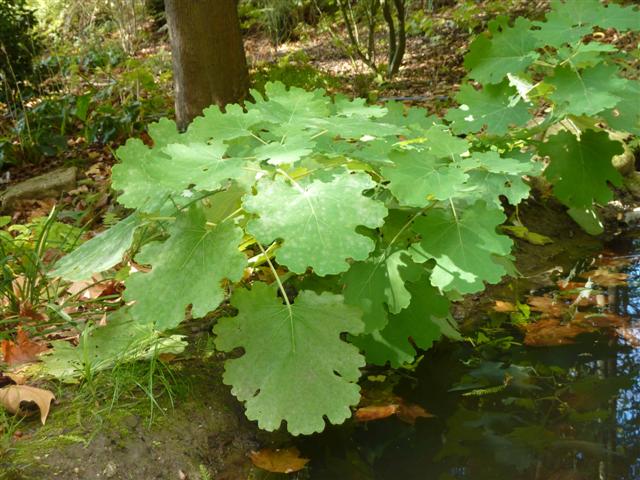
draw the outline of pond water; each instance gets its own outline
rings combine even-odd
[[[599,309],[630,317],[622,335],[610,329],[579,335],[572,344],[549,347],[529,347],[522,345],[522,335],[501,315],[492,314],[488,320],[479,344],[472,346],[467,342],[441,343],[427,353],[415,369],[396,372],[370,371],[363,391],[390,390],[405,403],[423,406],[434,417],[420,418],[412,425],[394,417],[331,428],[320,436],[297,440],[297,446],[311,461],[303,478],[322,479],[341,479],[528,480],[640,480],[640,263],[631,262],[622,269],[628,274],[628,285],[603,287],[600,291],[608,306]],[[637,260],[633,256],[640,248],[639,240],[628,239],[611,246],[616,256]]]

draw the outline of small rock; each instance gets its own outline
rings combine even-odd
[[[115,463],[113,462],[108,462],[105,468],[102,473],[107,478],[112,478],[116,475],[117,471],[117,467]]]
[[[55,197],[76,187],[77,167],[70,167],[55,170],[46,174],[35,177],[7,188],[4,192],[0,194],[0,211],[5,211],[11,208],[17,200],[28,199],[38,199]]]

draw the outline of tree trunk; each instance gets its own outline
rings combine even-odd
[[[171,42],[174,74],[176,118],[179,129],[184,130],[193,118],[201,114],[204,108],[212,104],[216,104],[223,108],[227,104],[242,100],[248,92],[248,71],[237,11],[237,0],[165,0],[165,7]]]

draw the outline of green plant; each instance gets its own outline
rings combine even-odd
[[[15,91],[23,80],[27,79],[32,73],[33,59],[41,45],[33,30],[36,23],[33,11],[28,8],[25,0],[0,0],[0,101],[11,101]]]
[[[309,90],[318,88],[322,88],[326,90],[334,90],[338,88],[340,82],[335,78],[319,70],[308,64],[308,58],[304,55],[297,54],[295,55],[287,55],[279,59],[277,63],[260,66],[252,73],[252,87],[262,93],[265,91],[265,85],[269,82],[281,82],[289,87],[293,86]]]
[[[448,110],[446,123],[418,108],[406,109],[399,103],[367,107],[363,99],[329,98],[320,90],[309,92],[275,83],[265,85],[267,99],[253,91],[254,103],[228,106],[225,113],[212,106],[181,135],[169,119],[149,126],[153,148],[133,139],[117,151],[121,162],[113,168],[113,187],[123,192],[118,201],[136,212],[59,262],[53,274],[76,280],[113,267],[131,247],[137,230],[152,224],[165,233],[161,241],[147,242],[136,255],[136,262],[151,266],[151,271],[134,273],[126,281],[125,299],[134,303],[129,312],[137,322],[167,331],[179,325],[188,309],[197,318],[215,310],[228,298],[238,315],[220,319],[215,327],[216,347],[224,352],[244,351],[226,362],[224,380],[246,406],[247,416],[269,431],[279,428],[284,419],[290,432],[308,434],[345,420],[359,399],[358,378],[365,361],[395,366],[414,361],[416,348],[427,349],[442,335],[459,338],[449,316],[449,302],[515,273],[511,261],[512,240],[496,229],[506,220],[505,207],[518,204],[530,195],[526,177],[544,174],[574,217],[590,228],[580,212],[593,219],[595,203],[613,198],[607,182],[621,183],[610,159],[623,150],[619,142],[610,140],[604,125],[638,134],[639,111],[632,108],[640,83],[620,76],[616,61],[625,55],[609,44],[583,40],[595,24],[625,32],[639,23],[640,11],[590,0],[555,2],[545,22],[518,19],[511,27],[504,18],[491,23],[489,33],[475,39],[465,60],[470,78],[484,85],[479,91],[468,81],[457,96],[460,107]],[[533,119],[544,105],[545,118]],[[546,170],[541,155],[549,158]]]
[[[350,0],[337,0],[352,48],[356,57],[360,60],[375,73],[380,73],[384,71],[387,78],[391,78],[400,70],[406,47],[406,0],[371,0],[367,2],[354,2]],[[387,63],[383,66],[379,64],[377,57],[377,32],[381,16],[384,21],[387,32]],[[363,22],[366,26],[361,34],[358,25]]]
[[[51,306],[57,301],[60,286],[58,282],[53,282],[47,276],[48,263],[53,263],[56,257],[72,250],[76,244],[81,232],[78,228],[57,221],[55,209],[48,217],[36,219],[26,225],[10,224],[11,217],[0,217],[0,298],[2,298],[2,315],[0,329],[14,323],[18,323],[22,316],[39,316],[38,312],[41,306]]]

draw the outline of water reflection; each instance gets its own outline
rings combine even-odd
[[[330,429],[320,436],[302,440],[299,444],[305,455],[313,459],[307,475],[314,479],[368,479],[501,480],[636,480],[640,477],[640,267],[637,263],[625,269],[629,275],[629,287],[609,287],[606,292],[610,311],[633,317],[623,339],[607,331],[581,335],[573,345],[531,348],[497,342],[484,348],[472,348],[467,344],[440,344],[428,352],[415,371],[401,372],[386,380],[394,384],[394,393],[406,400],[423,406],[437,417],[419,420],[412,426],[391,418],[365,424],[354,423]],[[499,326],[497,335],[518,337],[508,326]],[[384,388],[375,382],[365,382],[364,389]]]

